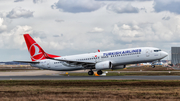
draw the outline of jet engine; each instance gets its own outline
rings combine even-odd
[[[109,61],[106,61],[97,63],[96,62],[95,69],[100,70],[107,69],[111,69],[112,67],[112,63]]]

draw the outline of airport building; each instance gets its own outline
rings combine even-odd
[[[178,64],[180,64],[180,47],[171,47],[171,63],[175,65]]]

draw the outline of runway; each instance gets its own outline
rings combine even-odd
[[[180,80],[180,76],[0,76],[0,80]]]

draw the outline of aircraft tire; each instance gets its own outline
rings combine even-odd
[[[103,72],[100,70],[98,70],[97,73],[99,75],[101,75]]]
[[[95,73],[93,71],[89,71],[88,74],[89,75],[93,75]]]
[[[155,68],[155,65],[152,65],[152,68]]]

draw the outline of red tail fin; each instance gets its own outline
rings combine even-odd
[[[32,38],[29,34],[24,34],[24,39],[25,39],[28,50],[31,56],[31,60],[33,61],[46,59],[47,55],[49,56],[47,57],[55,58],[56,57],[60,57],[60,56],[48,54],[46,53],[45,52]]]

